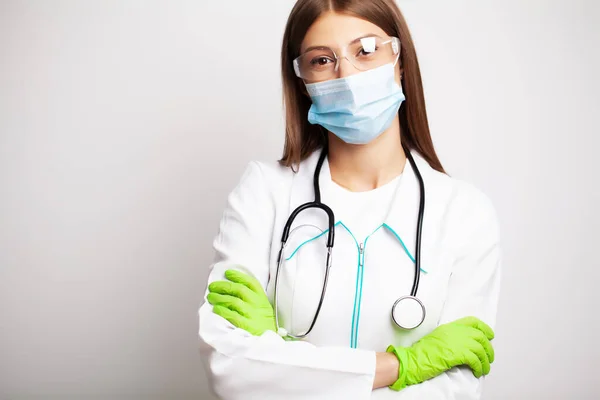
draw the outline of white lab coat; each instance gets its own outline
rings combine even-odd
[[[205,301],[199,309],[199,331],[201,350],[212,389],[220,398],[228,400],[246,399],[309,400],[323,399],[472,400],[480,398],[483,378],[477,380],[467,367],[454,368],[430,380],[397,392],[387,388],[372,390],[375,368],[375,352],[383,352],[389,344],[408,346],[441,324],[469,315],[477,316],[494,328],[500,280],[500,257],[498,227],[495,211],[488,198],[471,185],[436,171],[414,150],[413,155],[424,180],[426,203],[423,227],[419,297],[426,307],[426,319],[420,327],[412,331],[402,331],[394,326],[390,316],[392,303],[399,297],[410,293],[414,275],[413,261],[419,197],[418,181],[407,161],[391,208],[383,226],[367,238],[358,238],[343,224],[344,206],[328,195],[328,187],[332,184],[328,162],[324,163],[319,180],[324,203],[329,205],[336,214],[335,243],[332,266],[325,299],[315,328],[304,341],[286,341],[270,330],[258,338],[236,327],[212,312],[212,306]],[[273,305],[273,286],[283,227],[291,211],[300,204],[314,200],[313,175],[320,150],[301,163],[297,173],[276,163],[250,162],[238,185],[230,194],[214,244],[215,261],[210,270],[209,282],[224,279],[224,271],[232,266],[250,273],[261,282]],[[327,229],[325,214],[318,211],[304,211],[292,226],[303,226],[300,239],[290,239],[284,255],[289,258],[281,272],[279,287],[279,312],[281,325],[294,333],[304,332],[312,320],[319,298],[325,267],[325,234],[317,238],[311,224]],[[309,245],[301,257],[295,257],[294,251]]]

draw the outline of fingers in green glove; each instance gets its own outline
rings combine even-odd
[[[493,331],[491,327],[482,321],[478,318],[473,316],[469,316],[456,320],[455,323],[475,328],[479,330],[485,334],[488,340],[492,340],[495,336]]]
[[[460,335],[462,336],[464,356],[469,366],[475,366],[475,368],[471,367],[475,376],[480,377],[482,373],[486,376],[490,371],[490,365],[494,357],[492,345],[484,333],[478,329],[468,326],[463,325]],[[472,355],[478,358],[478,362],[475,362]]]
[[[464,353],[468,355],[472,354],[476,356],[478,360],[481,371],[477,371],[473,370],[474,374],[478,377],[482,375],[481,374],[485,375],[489,374],[490,370],[490,363],[487,352],[483,346],[475,339],[471,338],[466,345],[467,349]]]
[[[227,320],[234,326],[254,335],[259,336],[268,331],[277,331],[273,308],[263,288],[257,279],[238,270],[230,269],[225,272],[226,280],[216,281],[209,284],[208,288],[207,301],[213,305],[213,312]]]
[[[490,364],[494,362],[495,354],[493,347],[488,338],[483,332],[479,331],[480,333],[473,332],[472,338],[478,342],[485,352],[486,357]]]
[[[232,282],[228,281],[216,281],[209,284],[208,288],[209,292],[232,296],[236,297],[246,302],[250,302],[254,297],[254,293],[247,287],[239,283]]]
[[[263,293],[264,289],[258,280],[252,276],[237,270],[231,269],[225,271],[225,278],[233,282],[241,284],[245,286],[255,293]]]
[[[246,303],[240,299],[240,298],[228,295],[224,295],[217,293],[209,293],[207,296],[207,301],[214,306],[220,306],[225,307],[231,310],[236,312],[242,316],[246,317],[250,317],[252,312],[252,308]]]
[[[489,374],[491,368],[490,364],[494,362],[495,354],[492,344],[490,342],[495,336],[491,327],[478,318],[471,316],[456,320],[455,323],[474,328],[474,330],[470,332],[469,336],[478,343],[472,349],[475,353],[481,362],[483,375]],[[480,376],[473,370],[475,376],[479,377]]]
[[[249,324],[248,319],[236,312],[226,307],[219,305],[214,305],[213,308],[213,312],[218,315],[225,319],[233,325],[241,329],[248,330],[247,327]]]
[[[484,372],[484,366],[480,357],[476,353],[468,350],[465,354],[465,360],[466,364],[470,367],[475,377],[480,378]],[[489,371],[489,362],[487,365],[488,373]]]

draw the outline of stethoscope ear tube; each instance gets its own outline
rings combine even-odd
[[[328,234],[327,247],[331,248],[334,244],[335,228],[334,230],[335,221],[335,217],[332,209],[328,206],[322,203],[309,202],[304,204],[303,204],[296,208],[289,217],[284,227],[281,241],[283,245],[287,242],[290,232],[294,220],[300,212],[310,208],[317,208],[323,210],[327,214],[328,218]]]
[[[283,334],[298,339],[304,338],[311,332],[316,322],[322,306],[327,286],[332,260],[332,251],[334,243],[335,231],[335,218],[333,212],[330,207],[321,203],[309,202],[298,207],[290,216],[285,226],[282,236],[281,246],[278,255],[274,289],[274,310],[277,330],[279,334]],[[306,332],[302,334],[295,335],[281,329],[279,324],[278,307],[278,294],[279,274],[281,267],[285,245],[289,237],[290,230],[294,220],[300,212],[310,208],[317,208],[321,209],[327,213],[329,222],[329,228],[327,244],[327,250],[326,271],[321,293],[320,300],[314,317],[310,326]]]
[[[419,183],[420,195],[420,199],[416,230],[415,257],[415,275],[410,295],[416,297],[419,285],[421,265],[421,246],[422,228],[424,216],[425,198],[425,192],[423,179],[410,151],[403,143],[403,147],[405,151],[406,156],[410,163]]]
[[[319,182],[321,169],[328,152],[327,145],[322,150],[316,166],[315,171],[313,175],[313,185],[315,199],[314,197],[314,203],[321,204],[321,198],[320,187]]]

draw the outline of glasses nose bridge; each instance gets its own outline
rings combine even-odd
[[[335,67],[335,72],[337,73],[338,71],[342,60],[345,59],[353,68],[357,69],[356,65],[355,65],[351,59],[347,56],[346,51],[345,50],[341,55],[338,56],[338,55],[334,53],[335,55],[336,60]]]
[[[335,77],[340,78],[347,77],[356,73],[360,72],[360,69],[355,66],[351,61],[349,58],[344,56],[339,58],[337,63],[335,67],[335,71],[333,72],[334,76]],[[344,67],[340,69],[340,67],[342,59],[346,59],[347,63]]]
[[[339,48],[337,52],[332,47],[331,51],[333,52],[336,62],[335,63],[335,72],[337,73],[338,70],[342,60],[345,59],[353,66],[355,66],[347,55],[348,51],[347,45],[343,47]]]

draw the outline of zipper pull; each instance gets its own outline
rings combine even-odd
[[[359,246],[359,250],[360,256],[359,254],[360,266],[363,267],[364,265],[364,248],[363,243],[360,243]]]

